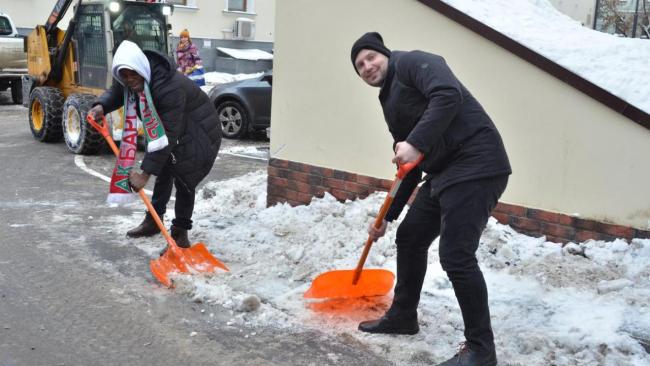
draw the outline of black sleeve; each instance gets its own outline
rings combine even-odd
[[[111,87],[107,90],[93,102],[92,106],[100,104],[102,105],[105,114],[109,113],[116,110],[124,105],[124,90],[122,84],[117,81],[118,80],[113,79],[113,83]]]
[[[162,122],[169,142],[168,146],[160,150],[150,153],[146,152],[141,165],[141,169],[148,174],[159,175],[168,160],[172,150],[185,130],[184,122],[186,101],[186,95],[182,88],[176,86],[176,83],[170,81],[168,84],[161,86],[159,93],[152,91],[156,110]]]
[[[405,140],[426,155],[433,149],[458,112],[462,101],[462,91],[460,83],[453,74],[442,57],[418,51],[413,51],[404,55],[397,66],[397,74],[400,81],[420,91],[428,101],[427,107],[414,128]]]
[[[387,213],[385,219],[386,221],[391,222],[399,216],[422,177],[422,170],[418,167],[414,167],[406,176],[403,180]]]

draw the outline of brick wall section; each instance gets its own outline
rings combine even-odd
[[[610,241],[619,238],[630,240],[634,238],[650,238],[650,231],[637,229],[629,227],[590,220],[568,215],[503,203],[499,203],[492,214],[499,222],[509,225],[519,232],[536,236],[545,235],[549,241],[562,243],[573,242],[583,242],[590,239]]]
[[[386,191],[390,188],[392,181],[326,168],[279,159],[270,159],[268,170],[267,205],[271,206],[279,202],[287,202],[293,206],[307,204],[311,202],[312,197],[323,197],[326,191],[341,201],[348,199],[364,198],[376,191]]]
[[[271,206],[277,203],[286,202],[293,206],[310,204],[312,197],[323,197],[326,191],[341,201],[348,199],[364,198],[376,191],[388,191],[393,181],[347,172],[279,159],[270,159],[268,170],[267,205]],[[499,222],[509,225],[519,232],[535,236],[546,235],[547,240],[560,243],[581,242],[591,239],[611,241],[619,237],[628,240],[634,238],[650,238],[650,231],[642,230],[629,227],[589,220],[563,214],[504,203],[499,203],[492,214]]]

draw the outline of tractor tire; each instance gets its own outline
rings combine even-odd
[[[77,154],[89,155],[99,153],[104,141],[100,133],[93,128],[86,120],[87,113],[91,108],[92,104],[96,97],[90,94],[71,94],[67,99],[63,107],[63,119],[62,123],[64,140],[70,152]]]
[[[11,94],[12,100],[14,104],[22,104],[23,99],[22,82],[19,78],[18,80],[13,81],[11,85]]]
[[[35,139],[41,142],[55,142],[60,140],[62,136],[62,127],[61,122],[64,97],[60,89],[50,87],[35,87],[30,94],[29,115],[29,121],[31,132]]]

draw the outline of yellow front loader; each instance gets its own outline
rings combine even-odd
[[[28,76],[23,78],[23,104],[29,108],[29,125],[35,139],[44,142],[58,141],[63,137],[69,150],[76,154],[93,154],[101,149],[104,139],[86,122],[86,115],[96,97],[105,91],[112,84],[111,64],[114,51],[123,40],[135,41],[142,49],[155,50],[169,55],[170,46],[168,35],[169,27],[167,17],[172,11],[171,5],[166,4],[125,1],[86,1],[78,0],[66,32],[56,27],[74,0],[58,0],[45,25],[38,25],[25,40],[25,50],[28,56]],[[114,137],[119,141],[123,123],[120,112],[115,112],[108,117]]]

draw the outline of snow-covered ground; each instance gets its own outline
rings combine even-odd
[[[269,148],[261,148],[257,146],[246,146],[236,145],[234,146],[228,146],[220,149],[219,154],[227,154],[231,155],[240,156],[262,160],[269,160]]]
[[[360,346],[369,348],[400,365],[435,364],[451,356],[462,339],[462,321],[450,283],[438,263],[437,241],[429,252],[429,267],[420,305],[421,332],[414,336],[368,335],[355,330],[359,321],[380,316],[389,304],[390,297],[359,300],[353,302],[338,300],[322,303],[305,300],[302,295],[316,275],[329,270],[354,268],[366,238],[365,229],[377,212],[386,193],[376,193],[366,199],[341,203],[329,195],[312,201],[309,206],[291,207],[283,203],[266,209],[266,173],[260,170],[232,180],[209,183],[198,193],[191,240],[205,242],[213,254],[230,266],[231,272],[210,276],[180,276],[175,279],[176,291],[204,304],[207,312],[230,311],[231,319],[225,326],[275,329],[279,334],[301,329],[318,329]],[[491,219],[484,233],[478,254],[489,288],[491,309],[500,365],[546,366],[593,365],[629,366],[650,365],[650,356],[641,344],[650,340],[650,240],[635,239],[629,244],[623,241],[606,242],[590,241],[562,246],[537,238],[521,235]],[[393,223],[386,236],[373,246],[366,266],[395,270],[395,242],[397,223]],[[145,240],[134,240],[133,244],[153,257],[157,256],[161,245],[160,236]],[[142,216],[138,211],[134,217],[115,217],[116,225],[123,231]]]
[[[548,0],[443,0],[443,1],[485,24],[607,90],[650,114],[650,72],[648,72],[650,49],[650,40],[624,38],[582,27],[580,23],[561,13],[552,6]]]
[[[263,72],[250,74],[233,74],[217,72],[209,72],[205,74],[206,85],[200,88],[207,94],[214,86],[218,85],[246,79],[255,78],[263,75]]]

